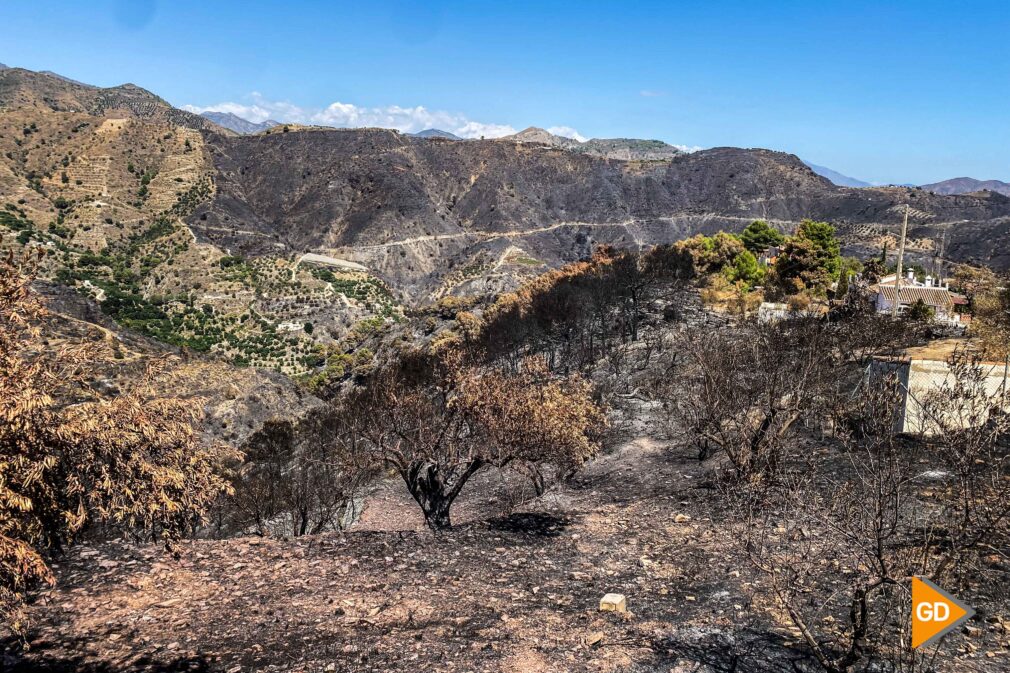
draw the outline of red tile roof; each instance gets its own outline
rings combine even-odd
[[[926,306],[947,307],[954,303],[954,295],[947,289],[940,287],[909,286],[900,288],[900,303],[910,305],[915,303],[921,299]],[[888,302],[893,302],[895,294],[895,287],[890,285],[879,285],[878,290]]]

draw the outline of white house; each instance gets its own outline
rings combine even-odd
[[[927,275],[922,282],[917,280],[913,271],[909,271],[898,287],[896,274],[891,274],[880,279],[878,283],[870,288],[874,296],[875,305],[878,313],[892,314],[896,295],[898,303],[898,312],[903,313],[911,306],[919,301],[933,310],[936,321],[957,325],[961,324],[960,315],[954,310],[955,306],[966,303],[965,298],[951,291],[946,283]]]

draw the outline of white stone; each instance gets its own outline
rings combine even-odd
[[[600,611],[613,611],[621,613],[627,613],[627,605],[626,598],[623,594],[609,593],[600,600]]]

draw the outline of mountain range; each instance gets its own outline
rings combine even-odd
[[[988,180],[984,181],[966,177],[961,177],[921,186],[922,188],[939,194],[952,195],[988,191],[1010,196],[1010,183],[994,180]]]
[[[139,86],[92,87],[49,74],[11,68],[0,70],[0,223],[5,240],[53,249],[43,270],[47,278],[88,293],[149,334],[241,362],[301,373],[321,346],[345,338],[360,320],[393,315],[400,305],[421,305],[448,295],[500,293],[551,267],[586,256],[598,244],[638,247],[721,230],[737,231],[759,217],[786,231],[808,217],[834,223],[849,254],[876,255],[885,244],[892,251],[906,202],[912,205],[908,250],[911,259],[931,262],[941,249],[947,262],[969,261],[1010,269],[1010,198],[993,191],[949,196],[917,187],[838,187],[793,155],[762,149],[718,148],[689,152],[656,140],[616,139],[575,140],[534,128],[500,139],[453,141],[435,130],[413,135],[382,129],[336,129],[285,125],[286,132],[257,132],[227,116],[206,117],[179,110]]]
[[[504,139],[522,143],[537,143],[607,158],[627,160],[668,160],[685,151],[660,140],[644,140],[623,138],[613,139],[593,139],[582,141],[554,134],[542,128],[530,127]],[[961,177],[920,186],[937,194],[952,195],[965,194],[987,190],[1010,196],[1010,183],[993,180],[983,181],[966,177]],[[243,135],[255,134],[280,125],[277,121],[269,120],[259,123],[250,122],[232,113],[208,111],[201,115],[222,127]],[[803,160],[805,164],[815,173],[825,178],[837,186],[860,188],[875,186],[868,182],[842,174],[830,168]],[[458,141],[464,138],[443,130],[431,128],[407,135],[419,138],[435,138]]]
[[[805,161],[804,163],[819,175],[826,178],[834,184],[839,186],[854,187],[868,187],[872,186],[870,183],[847,176],[828,168]]]

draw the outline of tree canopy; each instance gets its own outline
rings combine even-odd
[[[775,270],[780,287],[789,294],[807,289],[824,292],[838,276],[841,265],[840,244],[835,235],[835,228],[828,223],[804,220],[793,235],[786,240],[776,263]]]
[[[549,463],[562,470],[577,468],[598,450],[597,438],[606,421],[592,398],[592,386],[578,375],[553,376],[542,357],[526,357],[516,371],[469,362],[465,353],[453,345],[435,352],[413,351],[381,370],[365,385],[338,402],[338,414],[352,429],[349,436],[358,438],[356,450],[365,462],[394,469],[401,477],[420,508],[429,527],[437,531],[451,526],[450,508],[470,478],[484,467],[522,466],[531,475],[539,475],[539,465]]]
[[[757,255],[772,247],[781,245],[786,237],[780,232],[772,227],[765,220],[755,220],[742,231],[740,238],[747,250]]]

